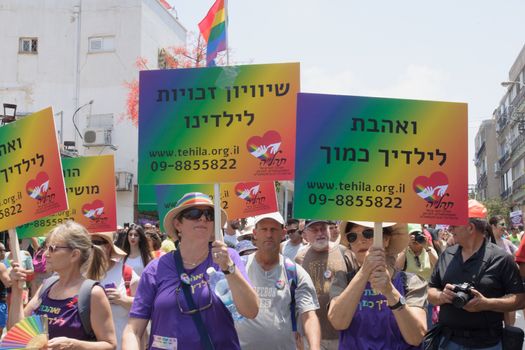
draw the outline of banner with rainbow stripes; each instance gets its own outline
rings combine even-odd
[[[140,71],[139,148],[138,182],[142,185],[203,183],[223,183],[241,181],[261,181],[292,180],[294,175],[296,97],[299,90],[299,63],[286,63],[282,64],[254,65],[149,71]]]
[[[299,93],[298,98],[297,133],[296,156],[294,207],[294,216],[315,219],[409,222],[419,223],[461,225],[467,222],[468,180],[467,141],[468,137],[467,104],[354,96],[343,96]]]
[[[52,109],[48,108],[4,126],[0,127],[0,231],[10,229],[42,217],[67,209],[68,205],[65,191],[60,158],[56,135]]]
[[[90,233],[112,231],[116,230],[116,202],[114,160],[114,155],[104,155],[100,156],[94,156],[62,159],[63,173],[69,205],[69,209],[60,212],[28,223],[17,228],[19,238],[33,237],[46,235],[53,227],[68,220],[73,220],[85,227]]]

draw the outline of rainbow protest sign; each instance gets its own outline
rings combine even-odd
[[[236,219],[249,217],[271,212],[278,211],[275,187],[273,182],[240,182],[234,183],[221,184],[221,206],[226,212],[229,219]],[[208,195],[213,199],[214,191],[213,185],[209,184],[192,184],[190,185],[160,185],[156,186],[156,191],[159,219],[161,226],[161,230],[164,230],[163,225],[163,219],[167,212],[176,206],[176,202],[185,194],[189,192],[200,192]]]
[[[113,155],[96,156],[62,159],[63,172],[69,205],[69,209],[41,219],[30,222],[17,228],[19,238],[45,235],[55,226],[67,220],[73,220],[84,226],[90,233],[116,230],[116,207],[115,188],[114,159]]]
[[[221,183],[240,181],[268,181],[293,179],[295,135],[296,94],[299,90],[299,63],[256,65],[149,71],[140,71],[139,163],[138,176],[140,185],[164,184]]]
[[[53,118],[52,108],[48,108],[0,128],[0,231],[14,228],[27,222],[67,209],[67,200],[64,188],[64,180],[62,175],[61,164]]]
[[[467,219],[467,104],[455,103],[347,96],[312,94],[298,94],[297,134],[296,157],[294,208],[294,216],[307,218],[334,219],[452,224],[464,224]]]

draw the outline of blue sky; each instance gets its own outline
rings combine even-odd
[[[229,16],[229,46],[232,51],[230,61],[237,64],[291,62],[300,62],[302,91],[310,92],[463,102],[469,103],[469,161],[474,158],[474,137],[481,120],[489,119],[506,91],[499,83],[508,79],[508,71],[525,43],[523,28],[525,17],[525,0],[488,1],[484,0],[444,0],[437,2],[409,0],[345,0],[269,0],[263,1],[241,0],[228,0]],[[175,7],[180,22],[190,31],[198,32],[197,25],[215,0],[169,0]],[[469,167],[469,183],[475,183],[475,169],[471,161]],[[436,139],[448,136],[436,134]]]

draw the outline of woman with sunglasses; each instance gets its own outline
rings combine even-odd
[[[177,206],[169,211],[164,218],[164,226],[167,232],[178,239],[176,250],[153,261],[144,269],[130,313],[130,319],[123,334],[123,348],[127,350],[139,349],[140,340],[151,318],[151,331],[148,349],[225,349],[230,350],[240,349],[239,343],[232,316],[220,299],[210,288],[207,270],[211,267],[216,270],[221,270],[225,275],[237,310],[243,317],[254,318],[258,312],[258,297],[248,282],[246,272],[238,254],[223,242],[214,240],[214,208],[212,200],[202,193],[193,192],[186,194],[177,202]],[[221,224],[224,225],[227,219],[226,213],[221,209]]]
[[[418,275],[394,271],[395,256],[408,245],[407,225],[383,223],[383,248],[373,247],[373,222],[343,221],[340,225],[341,243],[349,248],[355,257],[358,269],[347,272],[336,272],[330,294],[332,299],[329,306],[328,319],[336,329],[340,330],[340,338],[339,349],[384,349],[395,350],[418,349],[427,330],[425,309],[426,301],[426,284]]]
[[[9,322],[11,326],[23,318],[34,314],[47,316],[49,320],[48,330],[49,334],[48,349],[82,349],[113,350],[117,346],[110,305],[102,287],[96,285],[91,289],[90,318],[91,327],[94,334],[88,334],[82,324],[78,302],[78,295],[81,287],[86,279],[82,272],[86,272],[88,279],[99,280],[103,273],[106,262],[104,252],[99,246],[93,245],[85,228],[74,222],[68,221],[64,224],[58,225],[49,234],[46,255],[46,263],[59,277],[57,281],[41,292],[43,285],[24,309],[22,303],[22,292],[19,281],[26,281],[26,271],[14,263],[11,273],[12,285],[11,305],[9,315]]]
[[[143,228],[139,225],[132,224],[128,229],[126,234],[126,238],[124,242],[123,249],[127,255],[124,258],[124,264],[131,266],[140,277],[144,269],[153,258],[149,243]]]
[[[113,232],[98,232],[90,235],[92,244],[95,246],[101,247],[105,254],[107,262],[104,267],[103,276],[100,280],[100,284],[104,289],[110,304],[116,333],[117,343],[117,350],[121,349],[122,341],[122,333],[127,323],[129,313],[138,284],[140,278],[129,265],[125,265],[123,261],[126,254],[123,250],[114,245],[113,238]]]

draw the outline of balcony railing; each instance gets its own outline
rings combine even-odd
[[[512,187],[516,190],[518,190],[525,186],[525,175],[521,175],[513,181],[513,183]]]
[[[499,159],[498,161],[500,165],[500,166],[502,169],[504,165],[510,158],[510,152],[508,151],[506,151]]]
[[[511,143],[511,151],[513,152],[525,143],[525,136],[524,134],[520,134],[519,136],[514,139]]]
[[[481,153],[485,150],[486,144],[485,140],[483,140],[480,146],[476,152],[476,156],[475,154],[476,162],[480,157]]]
[[[507,199],[512,192],[512,187],[510,187],[508,188],[502,192],[501,193],[500,195],[503,200]]]

